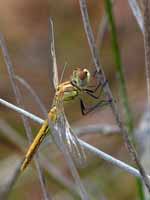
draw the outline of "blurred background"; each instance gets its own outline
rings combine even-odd
[[[53,0],[6,0],[0,2],[0,31],[4,34],[11,59],[13,63],[16,74],[24,78],[30,84],[42,101],[48,111],[50,108],[54,94],[54,90],[52,87],[52,69],[50,63],[50,54],[48,36],[48,16],[52,17],[54,24],[57,61],[60,78],[64,65],[67,64],[67,69],[65,73],[63,81],[69,78],[73,69],[79,66],[88,68],[92,72],[94,68],[83,27],[78,0]],[[114,6],[114,11],[117,28],[119,44],[127,85],[128,95],[131,108],[136,126],[145,108],[146,98],[146,90],[144,64],[144,51],[142,34],[137,25],[127,2],[116,0]],[[79,170],[84,183],[92,199],[107,199],[112,200],[119,199],[124,200],[133,199],[137,199],[137,194],[135,181],[134,177],[111,165],[87,153],[87,167]],[[114,95],[121,108],[121,104],[119,100],[118,85],[111,45],[111,40],[108,28],[105,34],[103,44],[99,43],[99,31],[102,19],[105,14],[103,1],[96,0],[92,1],[88,0],[88,6],[90,18],[99,51],[102,64]],[[75,127],[83,126],[89,124],[116,124],[109,107],[102,110],[98,109],[86,116],[81,116],[79,104],[78,100],[65,105],[65,110],[71,125]],[[119,134],[105,135],[91,133],[81,138],[88,142],[121,160],[133,164],[125,147],[122,138]],[[9,196],[9,200],[15,200],[20,199],[24,200],[37,199],[42,199],[42,195],[35,168],[30,166],[18,180]],[[3,185],[4,179],[6,179],[16,162],[24,155],[16,144],[8,140],[10,139],[4,136],[3,131],[0,127],[0,159],[2,163],[0,169],[0,185]],[[48,185],[48,189],[54,199],[79,199],[76,195],[46,171],[46,177]],[[0,52],[0,97],[12,103],[16,104],[1,50]],[[25,139],[25,132],[19,115],[6,107],[0,105],[0,119],[16,131]],[[64,160],[54,144],[43,150],[52,154],[47,157],[47,161],[51,163],[66,177],[72,181],[70,174]],[[39,116],[43,117],[39,107],[26,89],[19,85],[26,109]],[[40,126],[30,121],[33,129],[34,136]],[[94,103],[89,100],[85,98],[86,103]]]

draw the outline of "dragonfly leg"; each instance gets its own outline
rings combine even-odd
[[[85,91],[88,95],[96,99],[100,99],[99,98],[101,95],[103,91],[103,89],[107,83],[107,79],[102,86],[98,95],[97,97],[94,93],[95,93],[95,91],[87,89]],[[97,88],[96,89],[97,91]]]
[[[108,80],[106,80],[103,84],[102,86],[100,82],[99,82],[95,88],[94,90],[86,89],[84,90],[90,95],[89,93],[93,94],[94,93],[98,90],[99,87],[100,89],[100,91],[98,96],[97,97],[98,99],[101,94],[103,90],[103,89],[108,82]],[[101,86],[101,87],[100,88],[100,86]],[[91,96],[92,96],[92,95],[91,94]],[[95,96],[95,95],[94,94],[94,96]]]
[[[107,105],[111,103],[112,101],[112,99],[108,100],[102,100],[97,103],[94,105],[90,107],[88,107],[86,108],[85,104],[84,104],[82,99],[80,99],[80,103],[82,115],[85,115],[89,113],[98,107],[102,107]]]
[[[82,99],[80,99],[80,103],[81,111],[82,115],[85,115],[85,111],[86,109]]]
[[[100,94],[97,96],[92,93],[88,92],[87,90],[86,93],[87,94],[92,97],[96,99],[100,99],[99,98],[101,94]]]

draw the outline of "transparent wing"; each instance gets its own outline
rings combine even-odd
[[[63,103],[60,99],[58,102],[55,102],[55,105],[57,109],[57,120],[54,125],[54,130],[55,134],[53,134],[53,136],[59,148],[65,145],[68,151],[71,155],[71,156],[76,163],[80,164],[82,163],[83,165],[83,160],[85,160],[85,155],[83,150],[80,144],[79,143],[77,138],[73,132],[65,116],[63,107]],[[50,21],[50,33],[51,39],[50,37],[51,52],[53,68],[53,84],[55,89],[55,91],[59,83],[58,75],[58,71],[57,67],[55,50],[54,37],[54,31],[53,22],[51,18]],[[64,68],[65,70],[66,66],[66,64]],[[63,143],[64,145],[61,144]],[[65,149],[60,149],[63,150]],[[62,80],[62,77],[61,78]]]
[[[53,76],[53,84],[56,91],[56,89],[59,83],[58,74],[57,64],[56,59],[55,49],[54,36],[54,28],[52,19],[50,17],[50,42],[51,52],[52,62],[53,68],[52,66],[53,70],[52,68]]]
[[[66,127],[66,131],[65,138],[67,142],[69,149],[68,149],[72,156],[75,162],[78,166],[83,166],[83,163],[85,166],[85,162],[86,158],[85,153],[83,148],[80,144],[77,137],[74,133],[67,120],[65,118],[66,125],[65,123]]]
[[[57,120],[54,125],[59,134],[59,145],[60,145],[62,141],[66,147],[72,158],[76,164],[76,165],[81,167],[82,166],[85,164],[85,157],[86,159],[85,153],[83,148],[80,144],[77,137],[74,133],[69,124],[66,118],[65,114],[63,110],[63,104],[62,102],[58,102],[57,105],[57,111],[58,109],[57,116]]]
[[[52,134],[54,138],[56,143],[63,154],[68,166],[73,177],[75,181],[76,185],[81,197],[81,199],[85,199],[89,200],[89,198],[85,188],[81,180],[75,165],[74,161],[75,160],[71,158],[75,158],[77,162],[82,157],[78,156],[81,155],[78,150],[76,141],[71,134],[70,129],[70,128],[65,117],[64,112],[59,112],[59,110],[57,116],[57,121],[53,124],[52,131],[53,129]],[[77,156],[73,157],[72,155],[76,155],[75,154],[71,154],[75,151],[72,150],[75,150]]]

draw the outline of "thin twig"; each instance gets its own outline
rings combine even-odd
[[[98,149],[87,143],[82,141],[83,140],[79,140],[81,145],[82,145],[88,150],[99,157],[109,162],[125,171],[133,175],[133,176],[140,177],[141,179],[143,178],[138,170],[115,158],[109,155]],[[40,124],[43,124],[44,120],[31,113],[12,104],[0,98],[0,104],[1,104],[17,112],[22,114],[36,122]],[[150,178],[150,176],[147,177]]]
[[[128,135],[128,133],[126,129],[125,129],[120,117],[120,115],[118,111],[118,108],[114,100],[112,93],[108,84],[107,84],[105,88],[104,89],[105,95],[106,95],[108,99],[112,99],[111,108],[115,117],[117,123],[120,129],[124,139],[125,143],[130,154],[133,160],[136,164],[140,172],[144,182],[150,193],[150,183],[148,177],[147,177],[144,169],[139,159],[136,151]],[[85,31],[88,41],[94,64],[99,75],[99,81],[100,79],[102,86],[106,80],[106,78],[99,59],[98,52],[96,46],[92,29],[90,23],[87,8],[86,0],[79,0],[81,13]]]
[[[39,117],[23,109],[19,107],[14,105],[15,104],[8,103],[10,102],[3,100],[1,97],[0,99],[0,103],[5,106],[23,115],[28,117],[29,118],[33,120],[33,118],[35,122],[36,121],[38,123],[43,124],[43,120]]]
[[[18,87],[17,86],[15,80],[15,74],[11,60],[8,53],[7,47],[5,43],[4,37],[3,36],[1,32],[0,35],[0,45],[2,49],[3,54],[9,76],[10,80],[13,90],[14,94],[16,98],[17,104],[21,106],[22,107],[24,107],[22,102],[21,101],[22,98]],[[36,166],[41,187],[44,199],[46,200],[50,199],[45,183],[45,177],[43,176],[43,172],[40,166],[39,167],[38,158],[36,155],[35,162]],[[29,123],[25,116],[21,115],[22,120],[25,128],[28,139],[31,143],[32,139],[32,131]],[[14,181],[15,183],[15,180]]]
[[[120,129],[116,126],[115,125],[103,124],[93,124],[89,125],[77,127],[76,126],[74,127],[73,128],[74,132],[79,136],[77,137],[87,135],[90,133],[93,133],[91,134],[96,133],[102,135],[107,135],[107,136],[120,133]]]

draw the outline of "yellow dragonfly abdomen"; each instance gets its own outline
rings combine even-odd
[[[45,120],[42,126],[38,132],[35,138],[29,148],[25,156],[25,158],[21,166],[21,171],[23,171],[27,166],[33,157],[39,146],[47,134],[49,130],[49,127],[48,120]],[[56,111],[56,107],[54,106],[50,111],[48,114],[49,119],[53,122],[55,122],[57,118]]]

